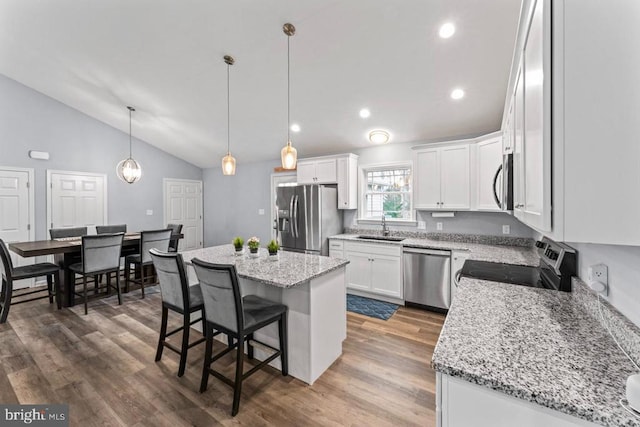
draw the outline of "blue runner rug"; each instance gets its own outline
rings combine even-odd
[[[387,320],[393,315],[398,308],[398,305],[386,302],[349,294],[347,294],[347,310],[353,312],[380,319]]]

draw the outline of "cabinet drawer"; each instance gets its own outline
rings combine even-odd
[[[350,241],[345,241],[344,246],[345,252],[360,252],[369,254],[374,255],[380,255],[395,256],[400,257],[402,250],[400,245],[378,244],[365,243]]]
[[[329,248],[332,249],[339,250],[343,250],[344,246],[344,242],[341,240],[329,240]]]

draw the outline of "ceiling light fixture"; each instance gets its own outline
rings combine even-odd
[[[295,132],[299,132],[301,129],[301,127],[297,124],[292,124],[290,128],[291,130],[291,131]]]
[[[137,161],[132,158],[132,112],[136,110],[132,106],[127,106],[129,113],[129,120],[130,124],[129,128],[129,157],[119,162],[116,168],[117,176],[123,181],[127,183],[132,184],[140,180],[142,174],[141,165]]]
[[[465,91],[459,88],[455,88],[451,93],[451,98],[455,100],[458,100],[464,97],[465,95]]]
[[[369,132],[368,136],[370,141],[371,142],[375,144],[383,144],[389,142],[390,138],[390,136],[389,132],[380,129],[376,129]]]
[[[228,55],[224,55],[224,61],[227,65],[227,134],[227,155],[222,158],[222,169],[223,175],[235,175],[236,165],[236,159],[231,155],[230,150],[230,66],[234,64],[234,58]]]
[[[370,117],[370,110],[364,108],[360,110],[359,114],[361,118],[366,118]]]
[[[297,160],[297,150],[292,146],[290,133],[291,129],[290,116],[290,39],[295,33],[295,27],[289,23],[283,25],[283,31],[287,37],[287,123],[288,121],[287,130],[287,144],[281,151],[281,160],[282,168],[286,170],[292,170],[296,168]]]
[[[456,31],[455,27],[453,23],[445,23],[440,27],[439,32],[439,36],[446,39],[451,37],[455,32]]]

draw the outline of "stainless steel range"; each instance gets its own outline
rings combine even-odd
[[[571,288],[571,277],[576,275],[577,263],[576,250],[567,245],[555,242],[545,236],[541,241],[537,241],[536,245],[540,258],[540,263],[538,267],[470,260],[466,261],[456,278],[466,277],[540,288],[550,289],[569,292]]]

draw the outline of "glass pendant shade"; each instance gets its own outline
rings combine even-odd
[[[297,150],[291,145],[291,141],[288,141],[287,145],[281,150],[281,158],[282,168],[287,170],[291,170],[296,169],[297,159]]]
[[[128,158],[119,162],[116,169],[117,174],[119,178],[123,181],[127,183],[132,184],[136,182],[141,178],[142,174],[142,170],[140,165],[137,161],[132,158]]]
[[[236,165],[236,159],[229,153],[227,153],[227,155],[223,157],[222,162],[222,169],[223,175],[235,175]]]

